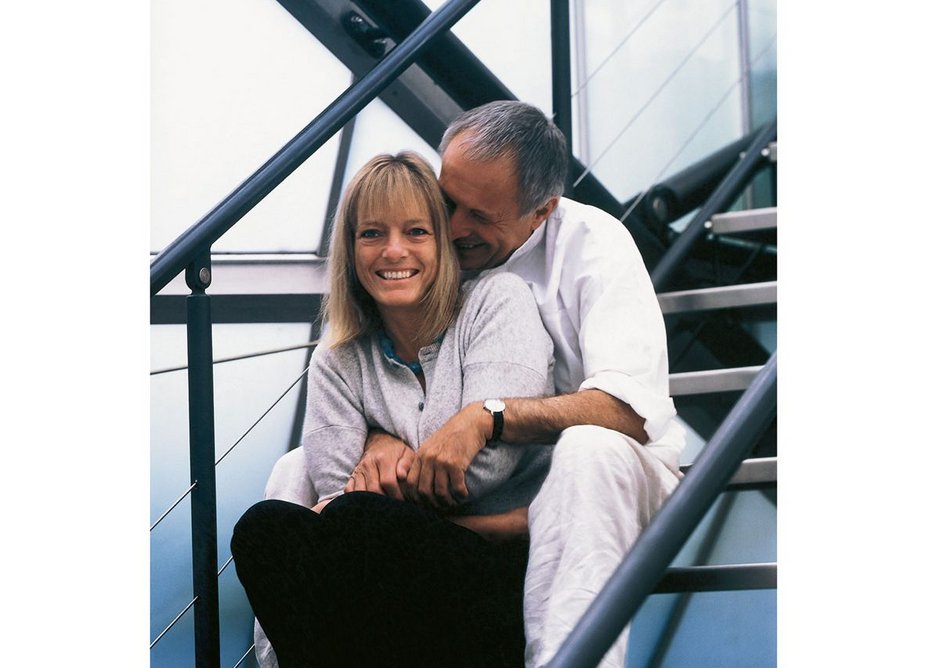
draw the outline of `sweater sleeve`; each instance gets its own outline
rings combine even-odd
[[[367,429],[362,400],[362,388],[354,381],[361,378],[361,369],[353,350],[354,344],[347,344],[337,349],[319,347],[313,352],[308,378],[307,403],[302,438],[306,467],[318,501],[332,499],[342,493],[352,471],[362,456],[367,435]]]
[[[462,406],[490,398],[527,397],[545,396],[553,393],[553,344],[543,326],[532,294],[524,281],[512,273],[494,273],[481,278],[467,299],[459,333],[463,359],[463,387]],[[480,498],[503,486],[513,475],[520,475],[519,463],[534,461],[525,454],[532,448],[545,449],[542,445],[525,446],[492,442],[480,451],[467,471],[467,484],[473,497]]]

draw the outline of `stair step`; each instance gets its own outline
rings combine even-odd
[[[670,392],[671,396],[692,395],[745,390],[751,383],[762,367],[757,366],[699,371],[695,372],[674,373],[669,375]]]
[[[658,300],[663,314],[679,313],[706,310],[772,304],[777,303],[777,280],[768,282],[681,291],[658,294]]]
[[[682,567],[673,567],[668,569],[656,587],[654,593],[667,593],[773,589],[777,588],[777,563],[757,563],[752,564]]]
[[[777,457],[768,457],[764,458],[755,458],[744,460],[727,485],[727,489],[736,491],[740,490],[773,487],[777,482]],[[693,468],[693,464],[680,467],[685,474]]]
[[[706,224],[713,234],[730,234],[777,228],[777,206],[767,208],[753,209],[742,211],[737,211],[715,214]]]

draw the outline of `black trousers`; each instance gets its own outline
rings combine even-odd
[[[280,668],[356,668],[457,668],[522,667],[524,647],[522,600],[528,542],[492,543],[426,509],[368,492],[354,492],[334,499],[320,515],[296,504],[271,500],[252,505],[235,526],[231,543],[237,573],[259,622],[275,650]]]

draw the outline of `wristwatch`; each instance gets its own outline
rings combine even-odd
[[[500,439],[504,424],[504,416],[505,404],[503,400],[499,399],[488,399],[483,402],[483,408],[493,416],[494,424],[490,441],[494,441]]]

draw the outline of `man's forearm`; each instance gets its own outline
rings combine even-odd
[[[577,425],[593,425],[607,428],[629,435],[644,445],[649,438],[644,428],[644,420],[626,403],[600,390],[590,389],[574,393],[552,397],[525,399],[505,399],[504,425],[501,440],[511,443],[554,443],[564,429]]]

